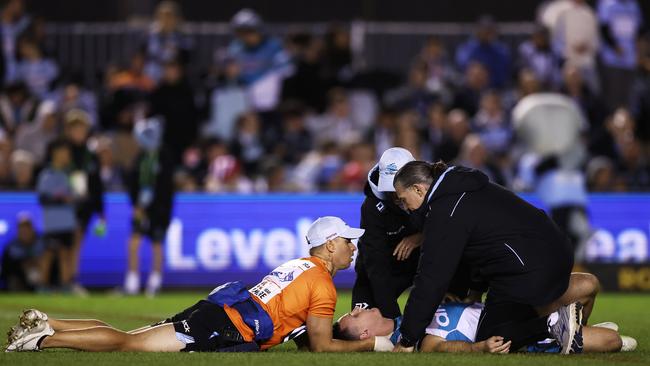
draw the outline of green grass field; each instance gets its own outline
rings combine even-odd
[[[646,312],[650,304],[650,295],[637,295],[604,294],[599,297],[591,322],[614,321],[619,323],[622,333],[638,338],[639,346],[635,352],[612,354],[587,354],[575,356],[548,355],[426,354],[373,354],[369,353],[343,354],[312,354],[296,351],[292,343],[276,347],[269,352],[253,354],[181,353],[170,354],[156,353],[87,353],[63,350],[50,350],[38,353],[0,353],[0,365],[39,365],[92,366],[121,364],[160,365],[280,365],[284,366],[325,365],[383,366],[394,365],[527,365],[610,365],[616,363],[627,365],[650,365],[650,318]],[[95,318],[103,320],[121,329],[131,329],[160,320],[192,304],[206,294],[200,293],[168,293],[154,299],[139,297],[116,297],[98,294],[87,298],[79,298],[54,295],[45,296],[0,294],[0,328],[4,331],[16,322],[20,311],[25,308],[34,307],[47,312],[51,317],[68,318]],[[341,292],[336,312],[342,314],[347,311],[350,301],[349,293]]]

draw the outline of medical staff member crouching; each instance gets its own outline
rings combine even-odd
[[[401,315],[397,300],[402,293],[412,285],[418,263],[421,238],[419,231],[411,222],[408,211],[400,207],[394,192],[393,179],[398,170],[407,163],[416,160],[408,150],[394,146],[383,153],[378,163],[368,174],[368,180],[364,189],[365,198],[361,208],[361,227],[366,231],[359,241],[359,252],[355,266],[356,278],[352,293],[352,309],[358,306],[378,308],[387,317],[394,318]]]

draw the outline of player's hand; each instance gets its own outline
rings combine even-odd
[[[410,255],[414,249],[420,246],[422,242],[422,234],[414,234],[413,235],[405,237],[396,247],[393,253],[397,260],[402,261],[406,260]]]
[[[486,340],[479,343],[483,352],[494,353],[509,353],[510,346],[512,341],[504,342],[504,337],[496,336],[492,336]]]
[[[398,343],[395,346],[392,350],[392,352],[405,353],[410,353],[414,352],[414,347],[405,347]]]

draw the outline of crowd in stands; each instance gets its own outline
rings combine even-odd
[[[404,55],[404,64],[411,65],[401,84],[367,88],[372,72],[354,63],[349,29],[336,23],[323,35],[297,31],[283,38],[268,33],[260,14],[245,8],[231,18],[232,41],[226,49],[215,51],[215,64],[208,70],[200,70],[201,78],[188,78],[194,47],[192,38],[183,32],[180,4],[163,0],[156,9],[150,29],[127,65],[116,65],[104,70],[102,88],[90,89],[56,62],[56,51],[46,47],[44,20],[29,16],[22,0],[9,0],[0,13],[2,52],[0,63],[3,87],[0,96],[0,190],[37,190],[39,177],[51,161],[49,143],[57,143],[72,126],[83,125],[90,135],[84,140],[95,161],[105,191],[128,191],[128,177],[140,150],[133,130],[137,121],[153,117],[163,122],[162,143],[168,152],[176,191],[235,192],[239,193],[270,192],[360,191],[379,154],[393,145],[407,148],[419,159],[462,164],[484,170],[494,182],[521,191],[536,189],[529,172],[543,173],[549,158],[576,157],[568,166],[578,172],[589,191],[650,191],[650,39],[637,0],[598,0],[592,5],[583,0],[551,0],[540,6],[534,32],[514,49],[500,40],[498,24],[491,16],[480,17],[468,39],[453,50],[432,34],[417,55]],[[530,103],[559,106],[538,119],[523,107],[527,97]],[[578,126],[574,141],[562,139],[576,132],[544,125],[546,118]],[[536,122],[542,138],[536,142],[525,136]],[[558,97],[530,99],[531,95]]]

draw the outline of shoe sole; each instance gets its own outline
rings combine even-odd
[[[570,319],[572,323],[570,324],[578,324],[577,329],[572,333],[570,345],[567,354],[582,353],[583,346],[582,329],[582,319],[583,321],[582,311],[583,305],[579,302],[575,304],[575,309],[572,313],[573,316],[575,316],[575,319]]]
[[[21,326],[29,330],[37,326],[42,322],[46,322],[47,318],[42,317],[38,315],[32,318],[33,317],[28,317],[29,312],[34,312],[33,308],[28,310],[25,310],[21,316],[20,315],[19,321]]]
[[[577,332],[576,325],[581,326],[582,318],[582,311],[581,313],[582,305],[579,303],[575,303],[570,305],[569,306],[569,317],[568,321],[569,323],[569,327],[568,331],[569,333],[569,337],[566,344],[562,345],[561,354],[571,354],[574,346],[575,336]]]

